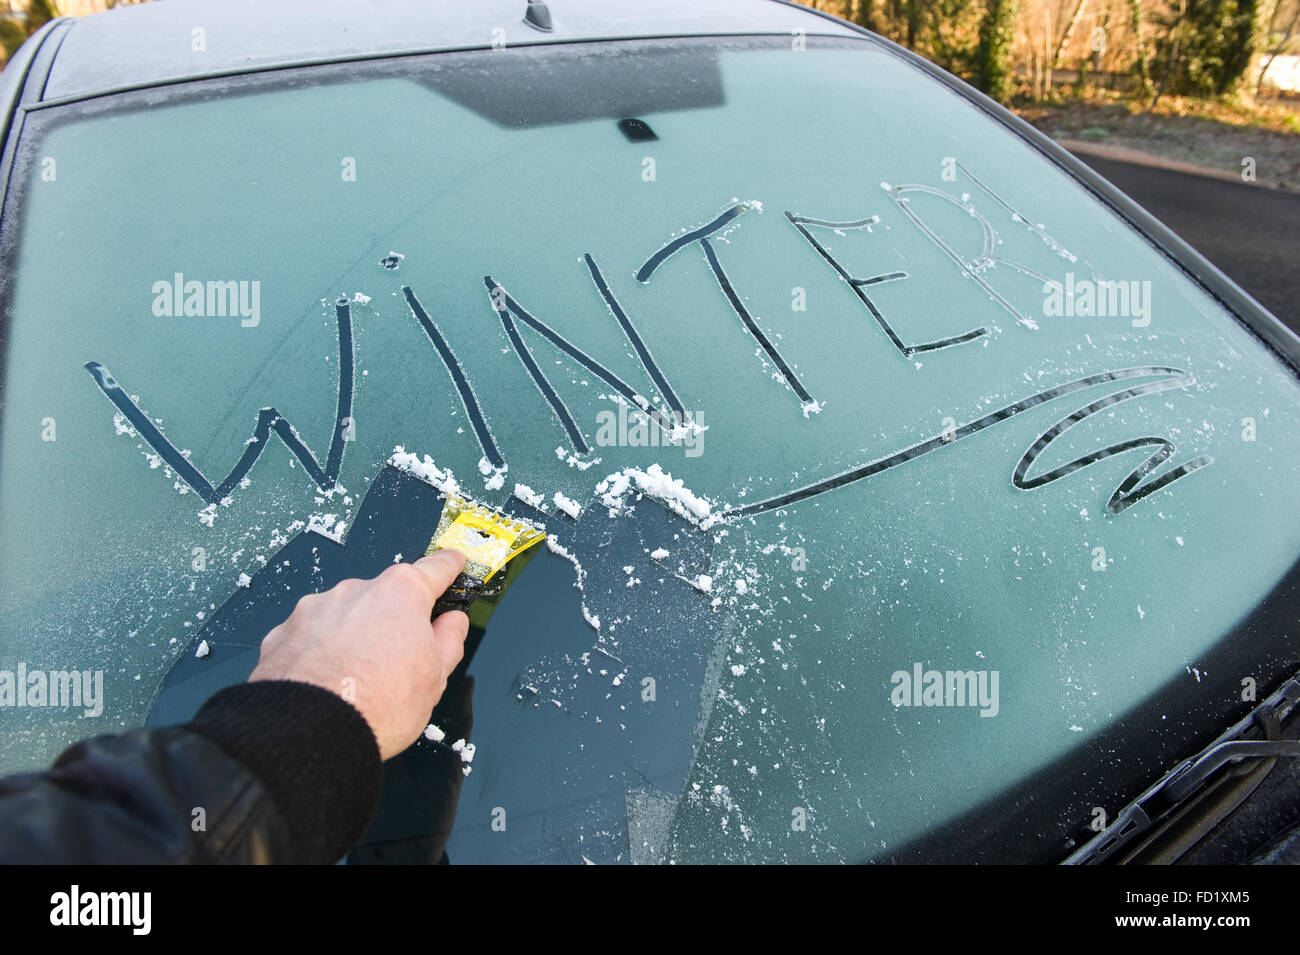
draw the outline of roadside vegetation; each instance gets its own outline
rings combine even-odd
[[[1300,0],[802,0],[806,5],[841,16],[911,49],[984,91],[1048,134],[1075,143],[1103,143],[1234,174],[1249,166],[1257,183],[1300,191]]]

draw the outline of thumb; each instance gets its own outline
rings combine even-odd
[[[431,609],[436,600],[446,591],[465,565],[466,555],[454,549],[441,549],[416,561],[411,565],[421,574],[429,589],[429,604]]]

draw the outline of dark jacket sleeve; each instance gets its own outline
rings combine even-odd
[[[359,711],[334,693],[309,684],[286,681],[262,681],[229,687],[215,694],[187,725],[96,737],[74,745],[46,772],[0,778],[0,863],[334,863],[357,841],[377,809],[383,767],[376,739]]]

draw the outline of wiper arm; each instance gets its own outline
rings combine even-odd
[[[1208,788],[1225,766],[1243,761],[1300,757],[1300,740],[1281,740],[1282,725],[1300,712],[1300,672],[1292,676],[1276,691],[1199,753],[1181,762],[1125,807],[1110,826],[1089,840],[1062,862],[1066,865],[1095,864],[1111,860]]]

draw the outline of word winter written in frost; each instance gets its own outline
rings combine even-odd
[[[609,387],[621,410],[598,414],[595,443],[636,447],[681,444],[690,458],[703,452],[699,414],[688,415],[679,394],[592,256],[584,253],[581,261],[645,376],[639,388],[535,315],[488,274],[484,279],[487,302],[523,372],[532,381],[577,456],[592,451],[592,440],[550,379],[524,337],[525,330]],[[1214,461],[1203,455],[1155,474],[1175,450],[1172,440],[1153,436],[1120,440],[1037,477],[1028,474],[1037,456],[1078,421],[1119,402],[1194,383],[1188,371],[1168,366],[1134,366],[1084,376],[1048,388],[892,453],[869,456],[862,464],[826,478],[729,509],[731,517],[747,517],[778,510],[901,465],[1067,395],[1131,378],[1156,379],[1111,391],[1042,432],[1015,469],[1012,482],[1019,490],[1033,490],[1120,453],[1147,446],[1152,452],[1123,479],[1106,505],[1112,515]],[[330,448],[323,462],[310,450],[293,425],[273,407],[262,408],[245,450],[224,479],[210,482],[188,453],[180,451],[102,364],[92,360],[84,365],[127,423],[118,430],[138,436],[183,484],[209,504],[226,506],[273,437],[281,441],[323,493],[335,490],[350,434],[356,378],[350,301],[343,295],[335,304],[338,351],[337,409]],[[888,201],[998,306],[1030,330],[1039,326],[1010,300],[1012,288],[993,284],[1017,281],[1022,292],[1037,281],[1052,289],[1050,278],[999,250],[1001,232],[968,201],[929,186],[882,184]],[[731,334],[745,334],[758,346],[755,372],[776,380],[796,399],[805,421],[822,408],[803,378],[751,314],[713,244],[741,225],[743,215],[763,209],[759,201],[735,201],[712,220],[667,242],[634,273],[643,286],[687,248],[702,253],[707,274],[722,293]],[[913,281],[907,270],[856,276],[819,239],[814,230],[870,230],[880,216],[838,222],[787,212],[784,218],[839,277],[901,357],[961,346],[990,335],[983,325],[946,337],[908,343],[873,296],[876,284]],[[449,375],[479,448],[488,491],[503,488],[506,461],[474,389],[472,367],[463,364],[447,335],[409,286],[402,286],[404,301]],[[1061,289],[1061,309],[1096,308],[1100,293],[1104,309],[1129,310],[1138,322],[1150,322],[1150,283],[1109,283],[1089,295],[1070,273]],[[919,197],[956,206],[983,225],[985,245],[964,249],[948,240],[914,206]],[[209,297],[230,303],[230,288],[188,281],[179,273],[159,291],[160,307],[208,308]],[[1031,241],[1072,262],[1077,258],[963,167],[958,167],[997,209],[1010,210],[1010,221]],[[692,281],[690,273],[678,269],[672,281]],[[990,273],[986,266],[994,262],[1013,266]],[[257,282],[247,288],[251,303],[257,302]],[[245,308],[242,285],[238,306]]]

